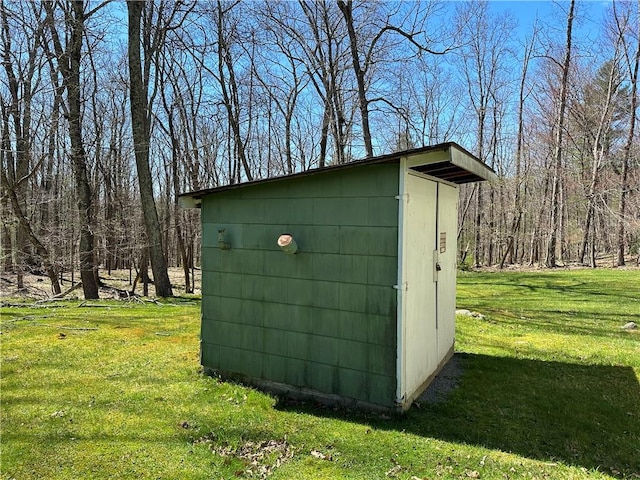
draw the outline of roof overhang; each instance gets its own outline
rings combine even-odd
[[[409,168],[442,180],[456,184],[460,184],[483,181],[495,181],[497,177],[494,171],[472,154],[457,144],[450,142],[441,144],[413,149],[382,156],[365,159],[343,164],[312,169],[293,174],[228,185],[181,194],[178,198],[180,206],[184,208],[199,208],[204,196],[219,192],[241,188],[246,188],[253,185],[276,182],[350,168],[355,168],[365,165],[398,162],[402,157],[407,158]]]
[[[461,147],[456,144],[451,143],[442,145],[442,149],[435,149],[407,154],[408,163],[408,167],[419,172],[456,184],[460,184],[484,181],[495,181],[497,177],[494,171],[476,157]]]

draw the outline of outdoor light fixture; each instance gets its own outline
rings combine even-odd
[[[286,233],[279,236],[277,243],[284,253],[289,255],[297,253],[298,249],[297,243],[294,239],[291,234]]]
[[[218,248],[222,250],[229,250],[231,249],[231,245],[225,241],[225,229],[221,229],[219,230],[218,231]]]

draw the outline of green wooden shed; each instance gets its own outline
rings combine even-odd
[[[201,208],[202,230],[202,300],[201,363],[207,371],[243,381],[277,393],[366,408],[407,410],[453,353],[455,325],[457,209],[459,184],[490,179],[496,175],[483,162],[453,142],[288,175],[183,194],[180,199],[184,207]]]

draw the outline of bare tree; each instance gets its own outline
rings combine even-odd
[[[599,188],[601,181],[602,170],[610,159],[612,145],[615,134],[613,124],[615,117],[620,115],[622,78],[619,65],[620,43],[616,42],[614,57],[611,61],[606,62],[596,73],[593,79],[585,85],[581,103],[577,102],[570,108],[572,117],[578,124],[582,133],[581,137],[589,151],[591,168],[588,175],[586,193],[587,206],[584,219],[582,239],[579,251],[579,263],[584,263],[589,241],[591,245],[590,266],[596,267],[595,252],[596,248],[595,219],[596,207],[600,200]]]
[[[192,275],[193,269],[193,246],[188,244],[188,238],[191,227],[187,222],[182,223],[188,216],[190,212],[183,212],[178,203],[178,196],[185,187],[187,178],[193,182],[189,187],[194,190],[199,188],[199,181],[196,174],[187,175],[184,168],[180,168],[181,163],[191,171],[198,164],[196,159],[191,158],[198,155],[197,139],[197,130],[194,125],[197,121],[196,113],[200,104],[198,93],[201,89],[188,89],[186,81],[188,80],[184,64],[174,60],[174,56],[166,52],[162,57],[161,80],[165,86],[161,92],[162,104],[167,125],[159,125],[166,132],[171,144],[171,150],[167,183],[171,185],[174,200],[173,205],[173,213],[177,246],[184,273],[186,293],[193,293]]]
[[[9,144],[9,129],[8,114],[3,105],[2,112],[2,143],[4,153],[0,167],[0,183],[3,187],[3,196],[8,197],[11,205],[20,227],[26,236],[26,239],[30,241],[41,261],[45,271],[51,282],[53,294],[61,294],[61,290],[58,278],[58,272],[47,247],[43,244],[34,231],[32,224],[26,213],[24,203],[19,197],[19,193],[21,185],[34,175],[37,169],[33,169],[25,176],[19,179],[15,177],[15,173],[11,167],[14,162]],[[25,287],[22,278],[18,285],[19,290]],[[19,275],[23,274],[20,266]]]
[[[8,198],[18,224],[14,246],[16,255],[15,267],[17,271],[18,288],[24,288],[24,270],[28,254],[27,245],[32,245],[50,280],[54,294],[59,294],[61,290],[57,276],[58,272],[49,250],[39,237],[29,217],[27,209],[27,183],[39,171],[45,156],[33,163],[32,99],[39,86],[37,74],[42,65],[42,38],[45,22],[42,9],[35,5],[20,5],[20,8],[31,8],[32,16],[23,10],[15,16],[2,1],[0,5],[0,16],[2,23],[1,35],[3,50],[2,58],[9,98],[2,97],[2,137],[3,153],[0,171],[0,178],[3,189],[3,198]],[[17,54],[12,47],[12,35],[9,21],[9,17],[21,19],[26,51]],[[13,138],[15,148],[11,148],[11,138]],[[10,133],[10,122],[13,128]]]
[[[2,144],[0,206],[3,267],[16,275],[21,286],[26,272],[48,275],[56,292],[80,266],[84,286],[91,271],[129,268],[131,291],[141,282],[146,292],[154,279],[158,295],[169,295],[176,289],[161,272],[172,266],[182,266],[188,291],[198,264],[198,213],[177,208],[178,193],[349,161],[357,157],[452,140],[467,146],[498,172],[501,181],[494,186],[461,188],[460,247],[476,248],[475,261],[479,264],[590,262],[609,254],[620,266],[638,246],[637,87],[640,42],[637,30],[638,2],[614,2],[598,52],[581,50],[571,37],[576,7],[567,1],[565,13],[540,25],[526,46],[514,41],[505,15],[495,16],[487,5],[478,2],[450,7],[443,2],[368,2],[360,0],[279,2],[224,0],[189,2],[170,0],[117,2],[73,0],[22,2],[0,0],[0,135]],[[126,3],[130,20],[128,50],[116,41],[121,31],[119,7]],[[536,50],[556,28],[561,39],[544,54]],[[616,68],[602,60],[590,62],[584,58],[614,59]],[[440,7],[447,19],[439,23]],[[516,74],[514,52],[519,51]],[[452,22],[451,7],[458,17]]]
[[[374,155],[370,123],[369,111],[371,103],[375,101],[386,101],[383,97],[372,99],[367,98],[368,85],[370,81],[371,69],[376,62],[377,56],[382,50],[383,40],[389,35],[395,35],[403,40],[405,48],[415,49],[421,53],[436,55],[443,55],[452,50],[454,46],[448,46],[438,50],[431,48],[426,41],[421,40],[425,32],[414,29],[415,24],[425,20],[431,13],[431,3],[425,2],[426,8],[421,10],[416,10],[416,23],[407,25],[409,29],[396,25],[392,21],[393,14],[389,14],[371,33],[368,44],[364,41],[363,36],[358,34],[354,14],[353,0],[338,0],[337,4],[343,15],[348,35],[351,54],[352,66],[356,80],[363,138],[366,156],[370,157]],[[420,9],[422,4],[417,4]]]
[[[550,229],[545,261],[546,267],[557,267],[557,242],[560,223],[561,210],[560,205],[561,181],[563,158],[563,147],[565,122],[567,102],[567,96],[569,72],[571,64],[572,32],[574,17],[575,0],[571,0],[567,15],[566,32],[566,39],[564,59],[561,65],[562,72],[561,79],[558,110],[555,127],[554,157],[553,170],[553,176],[551,196],[551,206]]]
[[[57,29],[55,18],[56,3],[44,2],[47,13],[47,21],[57,62],[57,67],[63,79],[63,87],[67,94],[66,115],[68,119],[69,137],[71,145],[70,156],[74,174],[80,232],[79,254],[80,258],[80,271],[84,296],[87,300],[99,298],[97,267],[96,263],[93,219],[95,214],[92,202],[92,191],[87,170],[87,157],[83,139],[82,126],[82,94],[80,70],[82,58],[83,37],[85,28],[85,19],[105,4],[100,5],[90,12],[85,13],[83,0],[70,2],[69,9],[64,12],[66,27],[69,32],[69,37],[64,46]]]
[[[154,92],[150,100],[148,94],[151,83],[151,74],[152,62],[156,61],[164,42],[167,30],[178,13],[179,3],[175,4],[165,24],[160,19],[152,32],[150,23],[153,16],[153,4],[141,1],[129,0],[127,4],[128,10],[128,51],[130,82],[130,103],[133,137],[140,194],[145,225],[155,289],[158,296],[168,297],[173,295],[163,246],[161,229],[153,191],[153,181],[149,161],[149,145],[151,137],[151,114]],[[142,17],[146,10],[145,29],[141,29]],[[144,45],[144,64],[140,45]],[[158,6],[161,16],[164,1]],[[158,89],[158,85],[154,83],[153,88]]]
[[[298,157],[304,151],[298,150],[298,155],[294,154],[294,129],[298,119],[297,110],[298,102],[302,93],[310,81],[310,77],[296,51],[296,41],[289,36],[287,32],[277,27],[277,23],[271,24],[271,16],[263,18],[262,25],[266,33],[265,38],[257,41],[271,43],[273,52],[269,51],[262,54],[256,51],[252,65],[254,78],[258,81],[269,100],[269,104],[275,105],[277,113],[282,120],[269,123],[284,124],[284,135],[282,148],[284,160],[284,171],[289,174],[294,172],[299,161],[295,161],[294,155]],[[270,119],[272,113],[270,107],[267,114]]]
[[[462,113],[465,107],[463,89],[462,85],[443,67],[439,57],[420,55],[400,65],[392,73],[393,84],[399,86],[390,96],[398,107],[399,115],[390,118],[389,130],[394,130],[394,140],[402,135],[415,145],[431,145],[444,142],[458,137],[463,130]]]
[[[472,124],[475,128],[476,151],[479,158],[493,168],[498,166],[500,134],[500,123],[504,108],[502,98],[505,94],[506,76],[504,59],[509,55],[507,48],[513,25],[509,18],[496,19],[491,17],[487,3],[468,3],[462,5],[458,10],[459,29],[464,36],[461,41],[464,45],[458,52],[473,114]],[[482,265],[486,256],[486,263],[492,264],[493,258],[494,212],[493,208],[495,191],[490,185],[489,190],[488,208],[485,208],[485,185],[474,185],[473,190],[475,197],[474,234],[474,258],[476,267]],[[483,222],[488,222],[488,228],[483,236]],[[484,238],[488,238],[485,245]]]
[[[511,257],[512,264],[515,256],[514,252],[517,248],[518,244],[518,238],[522,224],[523,210],[523,164],[525,135],[524,116],[525,102],[528,95],[526,90],[527,86],[527,77],[535,44],[537,32],[537,26],[534,26],[532,37],[524,46],[524,50],[518,95],[518,125],[515,158],[515,171],[513,199],[513,218],[511,224],[510,234],[507,239],[508,244],[500,263],[500,268],[502,269],[508,257]]]
[[[615,1],[613,1],[613,10],[615,25],[615,33],[623,46],[623,54],[629,77],[631,105],[629,111],[629,120],[626,140],[623,148],[620,187],[619,216],[617,231],[617,266],[625,266],[625,227],[627,220],[627,203],[630,190],[630,171],[631,149],[634,141],[638,102],[638,77],[640,62],[640,34],[635,29],[635,54],[629,55],[627,33],[634,32],[634,27],[630,22],[629,12],[618,13]],[[640,17],[640,2],[636,2],[636,18]]]
[[[331,149],[331,138],[333,142],[333,162],[339,164],[347,162],[347,148],[353,124],[353,115],[345,98],[346,84],[345,74],[347,55],[345,36],[341,29],[341,24],[338,12],[330,2],[313,2],[299,0],[298,5],[302,13],[286,2],[280,3],[268,3],[264,13],[264,22],[276,36],[282,35],[281,45],[285,41],[284,34],[290,39],[290,58],[299,60],[304,66],[306,76],[310,81],[322,105],[319,146],[318,166],[322,167],[328,162]]]
[[[349,37],[353,68],[357,83],[358,91],[358,98],[359,102],[364,143],[366,156],[369,157],[373,156],[373,150],[369,120],[369,109],[366,91],[366,81],[365,77],[366,73],[366,61],[365,68],[361,67],[359,48],[355,28],[353,14],[353,4],[352,0],[338,1],[338,5],[344,17]]]
[[[231,130],[232,130],[236,154],[249,181],[253,180],[253,175],[247,158],[245,141],[241,132],[241,125],[240,112],[242,108],[239,95],[239,87],[235,71],[233,54],[230,39],[232,30],[227,23],[227,18],[237,2],[227,7],[219,0],[215,11],[216,23],[218,63],[218,79]],[[240,170],[234,180],[240,181]]]

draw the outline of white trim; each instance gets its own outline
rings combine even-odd
[[[404,297],[406,289],[405,267],[404,262],[405,238],[404,234],[405,230],[405,204],[408,200],[405,191],[407,167],[407,157],[401,157],[399,163],[399,182],[398,209],[398,263],[397,274],[398,276],[397,285],[405,288],[397,288],[397,294],[396,347],[397,351],[396,358],[396,397],[395,401],[397,406],[403,407],[406,400],[404,391],[406,383],[405,376],[405,344],[403,319],[405,315]]]
[[[447,162],[451,161],[451,149],[447,148],[446,150],[433,151],[427,152],[422,152],[408,158],[407,166],[409,169],[417,166],[421,166],[436,163]]]
[[[178,198],[179,206],[184,209],[188,209],[199,208],[202,202],[200,198],[197,199],[191,196],[184,195],[186,196],[179,196]]]

